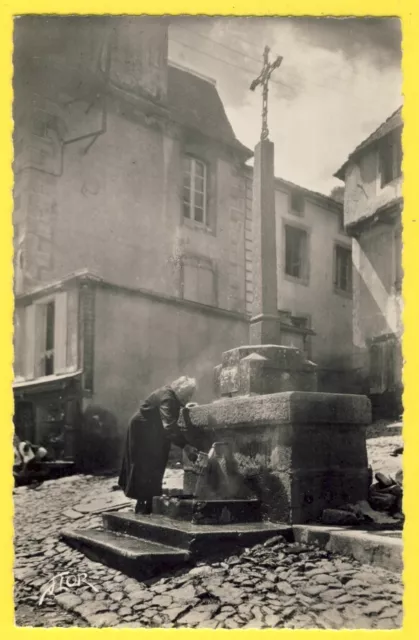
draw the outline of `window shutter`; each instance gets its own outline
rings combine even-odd
[[[385,391],[393,391],[395,387],[395,374],[394,376],[395,368],[395,340],[387,340],[385,348]]]
[[[54,339],[54,373],[62,373],[66,371],[67,361],[67,292],[61,292],[56,295],[55,300],[55,316]]]
[[[35,305],[30,305],[26,307],[25,318],[25,340],[24,342],[25,346],[24,350],[25,354],[24,367],[24,372],[25,378],[31,379],[34,378],[35,372]]]
[[[377,343],[370,346],[370,393],[375,394],[380,394],[385,391],[384,376],[384,351],[385,345],[382,343]]]

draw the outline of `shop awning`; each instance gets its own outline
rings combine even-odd
[[[82,373],[82,370],[78,370],[70,373],[41,377],[35,379],[19,381],[15,381],[12,386],[15,394],[27,392],[42,392],[65,388],[70,382],[80,377]]]

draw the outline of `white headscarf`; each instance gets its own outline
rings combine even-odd
[[[197,388],[197,384],[196,379],[186,376],[181,376],[181,377],[172,382],[169,386],[172,388],[182,405],[186,405],[191,399]]]

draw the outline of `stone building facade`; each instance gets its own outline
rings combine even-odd
[[[342,204],[331,198],[276,177],[275,182],[275,199],[277,252],[278,313],[282,316],[281,331],[281,343],[298,347],[318,365],[319,389],[332,392],[351,392],[355,390],[354,381],[351,370],[352,354],[352,295],[351,240],[344,231]],[[250,170],[246,182],[245,274],[247,311],[251,311],[253,293],[252,266],[252,175]]]
[[[18,435],[48,445],[52,436],[61,443],[56,454],[73,460],[81,450],[88,451],[90,434],[105,432],[106,450],[117,456],[127,421],[147,393],[184,372],[199,378],[198,402],[209,402],[213,396],[213,369],[223,351],[248,343],[251,296],[251,170],[244,164],[253,154],[236,139],[213,81],[170,63],[167,57],[168,31],[161,19],[122,16],[106,19],[20,17],[15,24],[14,135],[15,351],[15,419]],[[283,339],[304,349],[321,367],[321,389],[347,390],[345,360],[351,348],[350,326],[351,310],[350,283],[346,267],[350,244],[340,225],[342,206],[331,199],[277,179],[276,194],[280,313],[283,317]]]
[[[354,296],[353,317],[353,342],[357,351],[353,366],[364,377],[366,390],[371,397],[378,414],[400,416],[402,388],[402,355],[401,351],[402,325],[402,163],[402,117],[400,108],[394,113],[372,134],[357,147],[336,175],[345,182],[344,209],[345,230],[352,238]]]
[[[112,414],[122,430],[143,395],[181,373],[196,375],[200,384],[199,401],[209,400],[212,392],[212,372],[221,351],[247,341],[244,274],[244,223],[245,187],[241,167],[252,153],[237,141],[226,116],[214,82],[167,63],[167,24],[145,18],[112,18],[112,28],[105,17],[84,22],[79,18],[28,18],[16,20],[14,92],[15,148],[15,379],[16,417],[21,435],[46,442],[48,429],[55,432],[84,413],[88,406],[101,406]]]

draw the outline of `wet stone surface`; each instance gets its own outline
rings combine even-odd
[[[74,518],[77,504],[110,491],[116,479],[75,476],[61,480],[45,483],[37,490],[22,488],[15,490],[15,617],[17,626],[60,627],[178,627],[239,629],[245,628],[396,629],[402,626],[402,599],[403,589],[400,576],[375,567],[363,566],[350,559],[334,556],[313,546],[293,545],[278,537],[221,561],[202,563],[188,571],[183,570],[147,584],[129,578],[118,572],[91,561],[58,540],[59,532],[65,527],[92,527],[101,525],[101,517],[96,513],[84,513]],[[177,484],[179,472],[168,472],[168,484]],[[55,577],[55,589],[52,593],[51,584]]]

